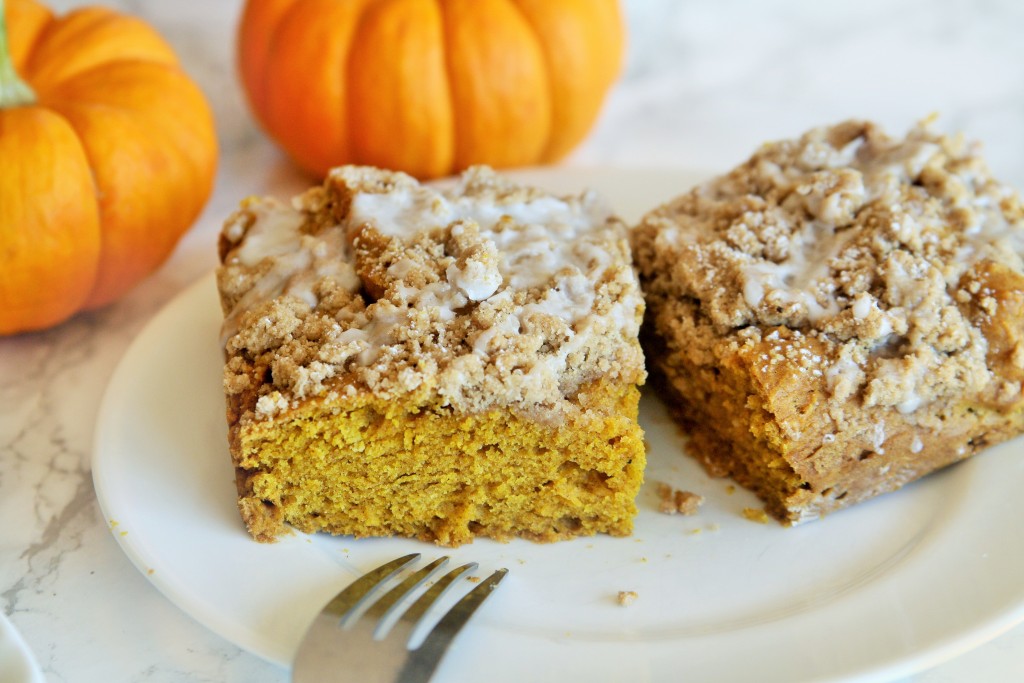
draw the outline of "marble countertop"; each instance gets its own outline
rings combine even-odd
[[[50,682],[199,681],[282,683],[290,672],[243,651],[196,623],[161,595],[128,560],[115,541],[97,503],[89,470],[97,408],[108,379],[133,338],[164,304],[215,265],[215,238],[221,221],[244,196],[255,193],[289,194],[307,184],[255,126],[245,107],[234,73],[232,40],[241,0],[120,0],[106,3],[145,17],[168,38],[209,97],[217,116],[222,154],[216,190],[205,211],[166,265],[120,302],[42,333],[0,339],[0,582],[0,607],[20,630]],[[997,177],[1024,190],[1024,3],[1008,0],[865,0],[855,3],[797,0],[700,2],[676,0],[625,0],[631,35],[627,66],[590,137],[564,164],[571,167],[669,167],[721,171],[744,159],[761,141],[796,135],[809,127],[853,117],[873,118],[896,135],[932,112],[940,113],[939,128],[981,141]],[[965,681],[1007,682],[1024,680],[1024,624],[910,679],[922,683]],[[50,4],[62,10],[78,3],[61,0]]]

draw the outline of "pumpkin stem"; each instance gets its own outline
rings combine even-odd
[[[0,109],[35,104],[36,96],[32,89],[19,77],[15,70],[11,59],[8,41],[8,35],[4,0],[0,0]]]

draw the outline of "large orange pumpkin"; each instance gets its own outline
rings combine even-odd
[[[593,124],[606,92],[619,72],[625,31],[617,0],[248,0],[239,26],[238,53],[241,76],[251,106],[266,131],[306,170],[316,176],[341,163],[361,163],[405,171],[422,178],[446,175],[478,162],[498,167],[545,163],[557,160],[578,144]]]
[[[145,22],[98,7],[82,8],[59,18],[35,0],[0,0],[0,335],[39,329],[61,322],[78,311],[102,306],[116,299],[163,262],[202,209],[212,189],[218,151],[211,112],[203,95],[182,71],[170,47]]]

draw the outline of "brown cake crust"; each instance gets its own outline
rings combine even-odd
[[[671,398],[672,408],[692,433],[689,450],[715,475],[730,476],[758,493],[773,516],[788,523],[800,522],[892,489],[1024,431],[1024,262],[1024,215],[1019,197],[990,176],[975,148],[960,139],[935,134],[925,122],[900,141],[891,139],[872,123],[854,121],[808,132],[799,139],[765,145],[743,165],[649,213],[632,234],[648,308],[644,336],[655,377]]]

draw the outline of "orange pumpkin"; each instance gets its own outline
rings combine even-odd
[[[78,311],[97,308],[116,299],[163,262],[202,209],[212,189],[218,151],[211,112],[203,95],[182,71],[171,48],[145,22],[98,7],[81,8],[59,18],[35,0],[0,0],[0,335],[41,329],[63,321]]]
[[[247,0],[239,27],[238,54],[241,76],[251,107],[267,132],[307,171],[318,176],[341,163],[360,163],[401,170],[422,178],[448,175],[476,162],[499,167],[555,162],[578,144],[593,124],[605,94],[619,72],[625,32],[617,0]]]

